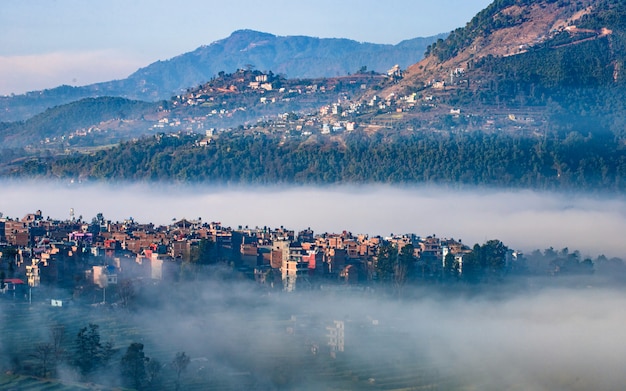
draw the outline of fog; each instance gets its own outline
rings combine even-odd
[[[159,324],[146,326],[154,332],[155,339],[188,349],[194,356],[202,355],[228,372],[235,373],[259,366],[293,372],[288,383],[298,390],[328,380],[321,376],[310,378],[299,372],[298,365],[313,365],[297,356],[312,343],[319,343],[322,356],[327,339],[325,328],[337,320],[345,321],[345,350],[339,357],[360,381],[373,378],[379,385],[406,372],[423,371],[424,381],[438,383],[441,389],[520,390],[600,390],[619,389],[626,381],[621,360],[626,354],[626,340],[622,338],[625,315],[621,309],[626,305],[626,294],[622,291],[587,288],[583,290],[553,289],[532,293],[512,294],[505,299],[479,295],[468,298],[452,289],[443,295],[425,291],[417,293],[421,297],[397,301],[375,293],[357,295],[349,293],[312,293],[259,297],[243,285],[217,283],[202,289],[193,305],[170,304],[148,318],[159,319]],[[296,354],[295,360],[290,364],[283,359]],[[240,360],[245,357],[251,361],[242,366]],[[275,322],[291,317],[294,322]],[[286,333],[290,326],[296,331]],[[268,365],[267,359],[276,361]]]
[[[510,291],[505,294],[471,294],[457,286],[444,291],[426,290],[406,293],[403,299],[393,298],[379,291],[317,291],[294,293],[267,292],[254,287],[252,282],[213,279],[198,282],[142,288],[138,299],[147,303],[131,311],[79,306],[54,310],[38,305],[26,312],[32,327],[43,328],[52,321],[68,322],[68,337],[71,342],[77,329],[92,321],[100,324],[103,340],[112,340],[122,354],[130,342],[142,342],[147,356],[168,364],[176,352],[184,351],[193,359],[183,378],[183,389],[230,389],[237,390],[406,389],[410,387],[455,390],[616,390],[626,384],[622,360],[626,355],[626,340],[623,336],[625,291],[600,288],[556,289],[516,292],[506,286],[494,287],[493,291]],[[336,320],[345,324],[345,346],[334,357],[329,354],[328,328]],[[23,342],[19,348],[24,355],[42,337],[40,332],[28,339],[28,327],[18,330]],[[0,335],[0,346],[15,337],[16,330],[4,330]],[[0,364],[8,365],[8,358],[0,353]],[[76,375],[68,371],[65,380],[75,380]],[[115,383],[112,379],[95,379],[100,382]],[[9,307],[0,301],[2,313]],[[0,329],[8,328],[5,317]],[[312,346],[319,347],[315,355],[311,350]]]
[[[346,231],[376,235],[411,233],[423,236],[431,235],[459,239],[470,245],[498,238],[511,248],[526,251],[550,247],[576,249],[587,255],[626,256],[626,243],[621,236],[626,230],[626,198],[613,195],[604,197],[581,194],[567,194],[518,190],[427,187],[419,186],[398,187],[377,185],[365,186],[301,187],[190,186],[157,184],[147,185],[123,185],[63,184],[24,182],[0,182],[0,212],[7,216],[20,218],[27,213],[40,209],[44,215],[56,219],[69,218],[69,208],[74,208],[76,217],[81,216],[88,221],[101,211],[108,220],[119,221],[132,217],[137,221],[168,225],[173,219],[201,217],[203,221],[218,221],[227,226],[286,227],[295,231],[310,227],[317,233]]]
[[[47,326],[61,323],[67,327],[67,350],[71,355],[77,331],[91,322],[99,324],[103,341],[111,340],[118,351],[110,368],[119,368],[120,359],[131,342],[143,342],[145,355],[168,365],[177,352],[186,352],[192,360],[183,378],[183,389],[260,390],[386,389],[507,390],[619,390],[626,381],[621,359],[626,356],[626,338],[622,338],[626,290],[607,286],[600,276],[521,278],[510,284],[406,286],[401,294],[388,292],[377,284],[350,290],[336,285],[287,293],[263,287],[216,267],[199,274],[199,281],[167,282],[135,281],[136,294],[130,309],[92,304],[89,297],[77,297],[69,307],[51,308],[49,298],[70,298],[71,294],[37,288],[32,307],[23,301],[0,300],[0,371],[17,366],[15,356],[22,357],[21,366],[33,365],[32,354],[35,344],[48,338]],[[310,227],[318,233],[347,231],[377,235],[412,233],[460,239],[467,244],[498,238],[510,247],[526,251],[548,247],[578,249],[585,255],[625,256],[626,248],[621,236],[626,230],[626,200],[622,197],[494,189],[454,189],[438,187],[343,186],[333,187],[267,187],[61,184],[25,182],[0,182],[0,213],[14,218],[41,209],[45,217],[68,219],[70,207],[87,221],[101,211],[107,219],[167,224],[182,217],[220,222],[227,226],[283,226],[296,230]],[[336,320],[345,326],[345,347],[331,354],[329,333]],[[69,363],[54,373],[68,382],[80,379]],[[173,371],[163,365],[164,390],[173,388]],[[111,371],[103,378],[91,378],[94,383],[121,384]]]

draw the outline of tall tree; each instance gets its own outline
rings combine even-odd
[[[74,363],[78,368],[82,376],[87,378],[95,371],[108,364],[109,361],[114,351],[111,343],[109,342],[102,344],[100,340],[99,325],[90,323],[88,327],[83,327],[77,335],[76,340]]]
[[[503,244],[500,240],[494,239],[486,242],[482,247],[482,251],[484,262],[484,266],[490,275],[495,276],[501,276],[504,271],[506,264],[506,255],[508,251],[508,247]]]
[[[459,263],[456,261],[454,253],[448,252],[444,259],[444,276],[446,279],[450,279],[454,280],[458,278],[459,274]]]
[[[54,364],[57,365],[65,359],[65,350],[63,346],[65,342],[65,326],[58,324],[50,327],[50,335],[52,348],[53,360]]]
[[[145,356],[143,351],[144,345],[133,341],[127,349],[125,354],[121,360],[121,372],[124,385],[130,387],[134,388],[137,390],[142,390],[146,384],[147,380],[146,365],[149,361],[149,358]]]
[[[382,282],[390,282],[393,280],[398,254],[397,247],[391,244],[392,243],[384,242],[379,248],[377,259],[375,265],[376,272],[378,277],[378,280]]]
[[[128,308],[136,294],[134,284],[131,279],[123,279],[116,287],[119,302],[123,308]]]
[[[416,260],[414,253],[415,248],[412,244],[408,244],[403,246],[400,252],[396,258],[396,263],[394,267],[394,283],[397,289],[402,288],[411,274],[414,264]]]
[[[31,356],[38,361],[41,369],[40,376],[44,378],[48,376],[50,362],[53,360],[53,347],[51,343],[45,343],[39,343],[35,345],[34,350]]]
[[[178,391],[180,388],[180,381],[182,373],[185,372],[190,362],[190,357],[184,352],[178,352],[173,360],[171,364],[176,374],[176,390]]]
[[[147,388],[151,390],[157,389],[161,384],[161,373],[162,365],[157,359],[151,358],[146,365],[146,378]]]
[[[464,280],[471,283],[475,283],[479,282],[483,274],[482,250],[479,244],[475,244],[471,252],[465,255],[463,259],[462,276]]]

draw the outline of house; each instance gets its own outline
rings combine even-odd
[[[432,88],[435,89],[444,89],[446,84],[445,85],[445,81],[436,81],[432,83]]]
[[[108,285],[117,284],[117,274],[115,266],[108,265],[110,266],[93,266],[91,275],[93,279],[93,283],[101,288],[108,286]]]
[[[327,336],[328,338],[328,344],[331,350],[331,355],[334,355],[335,352],[343,352],[345,349],[345,325],[344,321],[339,321],[335,320],[333,326],[328,326],[327,329],[329,333]]]
[[[258,265],[258,247],[257,243],[242,243],[240,246],[241,260],[243,265],[253,268]]]
[[[0,281],[0,294],[11,294],[14,298],[17,296],[22,296],[23,290],[26,286],[23,280],[16,278],[12,278],[10,279],[5,279],[2,281]]]

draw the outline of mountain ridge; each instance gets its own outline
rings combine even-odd
[[[63,86],[10,97],[0,97],[0,122],[9,122],[27,119],[51,107],[90,97],[115,96],[136,100],[159,101],[208,81],[222,71],[229,73],[250,65],[258,69],[286,74],[291,78],[312,78],[344,75],[366,66],[370,69],[383,72],[397,64],[405,67],[422,58],[427,46],[443,35],[405,40],[395,45],[373,44],[338,38],[319,38],[303,36],[281,36],[250,30],[237,30],[227,37],[166,60],[158,61],[139,69],[124,79],[103,82],[80,87]]]

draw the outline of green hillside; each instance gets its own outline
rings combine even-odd
[[[304,142],[295,138],[286,141],[279,137],[233,133],[221,135],[206,146],[197,146],[198,136],[159,136],[123,144],[111,150],[101,151],[91,155],[76,155],[52,161],[34,160],[21,167],[20,175],[113,181],[118,180],[153,181],[157,180],[230,183],[303,183],[318,184],[341,183],[431,183],[465,185],[484,185],[559,190],[622,191],[626,189],[626,149],[612,137],[588,136],[572,133],[564,138],[525,138],[506,135],[466,134],[441,135],[427,133],[401,136],[390,134],[377,134],[370,136],[357,132],[348,135],[341,141],[330,137]]]
[[[144,115],[155,112],[159,105],[152,103],[133,101],[122,98],[105,97],[101,98],[88,98],[65,105],[54,107],[24,122],[10,123],[0,127],[0,137],[4,148],[25,146],[33,142],[37,143],[47,138],[52,139],[56,137],[67,137],[69,132],[84,130],[97,125],[104,121],[116,120],[121,121],[129,121],[141,119]]]

